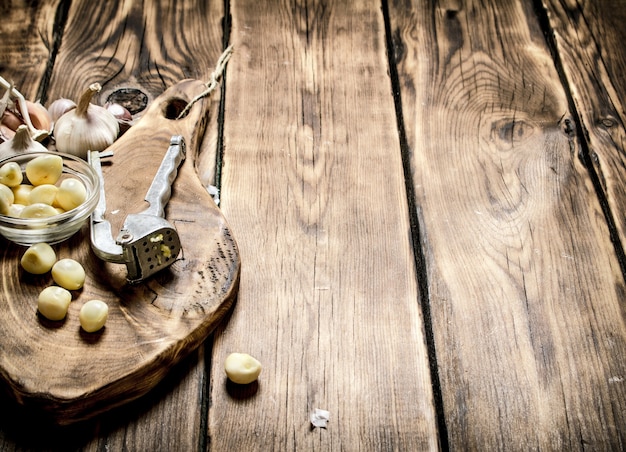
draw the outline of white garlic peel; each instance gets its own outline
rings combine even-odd
[[[45,184],[55,184],[61,176],[63,169],[63,160],[61,156],[50,153],[51,154],[38,156],[31,160],[26,164],[25,171],[27,177],[31,184],[35,186]]]
[[[89,333],[95,332],[101,329],[105,324],[108,318],[108,305],[100,300],[94,299],[86,302],[81,308],[79,314],[79,319],[82,329]]]
[[[87,192],[83,182],[76,178],[70,178],[63,180],[58,188],[56,195],[55,203],[66,211],[76,208],[84,202],[87,198]]]
[[[52,277],[56,284],[68,290],[77,290],[83,287],[85,281],[86,275],[84,268],[79,262],[70,258],[65,258],[56,262],[53,266],[51,270]]]
[[[71,301],[71,293],[67,290],[61,287],[55,286],[49,286],[42,290],[38,298],[38,311],[46,318],[53,321],[58,321],[65,318]]]
[[[6,162],[0,169],[0,183],[8,187],[13,187],[17,186],[21,184],[23,180],[23,175],[20,166],[15,162]]]
[[[91,103],[92,96],[101,90],[101,84],[93,83],[82,95],[76,108],[69,111],[59,117],[54,126],[54,135],[57,149],[61,152],[72,154],[86,160],[88,151],[101,151],[112,145],[119,135],[119,123],[113,114],[103,107]]]
[[[224,365],[227,376],[232,382],[239,384],[248,384],[254,382],[258,377],[262,369],[261,363],[256,359],[248,354],[244,353],[231,353],[226,359]]]
[[[52,123],[56,122],[61,116],[72,109],[76,108],[76,103],[69,99],[63,98],[59,98],[54,101],[49,105],[48,110]]]
[[[46,273],[51,270],[56,261],[56,254],[53,248],[48,244],[43,242],[31,245],[24,253],[20,262],[23,269],[29,273],[38,275]]]

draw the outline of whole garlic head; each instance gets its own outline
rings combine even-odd
[[[105,108],[91,103],[92,97],[102,89],[100,84],[94,83],[85,91],[79,100],[76,108],[69,111],[59,117],[54,126],[54,135],[57,151],[68,153],[86,159],[88,151],[102,151],[112,144],[117,139],[119,132],[119,125],[117,119]]]
[[[31,133],[27,125],[20,125],[17,129],[13,138],[0,144],[0,157],[10,156],[27,152],[47,152],[47,148],[40,143],[32,139]]]

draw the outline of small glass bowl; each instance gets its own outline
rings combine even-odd
[[[58,152],[29,152],[21,154],[0,158],[0,167],[9,162],[15,162],[19,164],[24,175],[24,183],[28,183],[25,173],[26,164],[36,157],[52,153],[63,157],[63,171],[59,183],[65,178],[74,177],[82,181],[87,191],[87,199],[80,206],[60,214],[45,218],[31,218],[25,219],[12,217],[0,214],[0,234],[9,240],[17,244],[27,246],[37,243],[44,242],[52,245],[66,240],[79,230],[97,206],[100,194],[100,180],[95,170],[84,160],[75,156]]]

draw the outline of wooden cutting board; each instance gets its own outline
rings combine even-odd
[[[75,292],[66,319],[61,322],[51,322],[37,314],[37,297],[43,288],[54,283],[50,275],[34,276],[22,271],[19,261],[25,249],[0,238],[0,379],[19,403],[41,411],[62,425],[85,419],[144,395],[161,380],[172,366],[202,343],[225,315],[234,301],[239,284],[240,264],[237,246],[225,219],[201,183],[195,170],[195,162],[207,119],[207,100],[198,101],[183,119],[175,119],[186,104],[206,87],[201,81],[185,80],[167,90],[153,102],[139,121],[109,148],[115,155],[102,164],[106,190],[107,214],[115,238],[127,214],[140,212],[147,207],[144,197],[173,135],[182,135],[186,142],[187,156],[172,187],[172,196],[166,207],[166,218],[176,226],[183,250],[174,264],[141,284],[131,285],[126,282],[126,266],[99,260],[91,250],[88,223],[71,239],[54,247],[58,258],[71,257],[82,263],[88,275],[84,288]],[[103,331],[89,334],[81,330],[78,318],[80,307],[87,301],[95,298],[103,300],[109,305],[109,318]]]

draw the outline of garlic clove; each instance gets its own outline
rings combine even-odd
[[[59,98],[53,102],[49,105],[48,109],[51,119],[53,123],[57,121],[62,115],[75,108],[76,108],[76,103],[70,99],[64,98]]]
[[[132,126],[133,122],[132,114],[123,106],[117,103],[107,102],[104,107],[115,116],[118,121],[120,130],[120,136],[124,133]]]
[[[44,184],[55,184],[61,176],[63,169],[63,160],[60,155],[53,153],[46,153],[48,154],[38,156],[26,163],[25,170],[26,176],[32,185],[36,186]]]
[[[111,113],[119,120],[128,121],[132,120],[132,116],[128,110],[120,104],[109,102],[107,102],[104,107]]]
[[[24,124],[21,118],[12,111],[7,109],[3,112],[1,121],[3,125],[14,131],[16,131],[18,127]]]
[[[27,100],[26,103],[27,108],[27,112],[30,118],[32,124],[36,129],[45,131],[49,132],[51,129],[51,117],[47,109],[39,102],[32,102]]]
[[[0,183],[10,188],[21,184],[23,180],[23,174],[20,165],[16,162],[7,162],[0,167]]]
[[[76,108],[65,113],[56,121],[54,135],[57,151],[68,153],[86,159],[88,151],[101,151],[112,145],[119,135],[119,124],[114,115],[103,107],[90,103],[93,96],[102,89],[99,83],[93,83],[82,95]]]
[[[30,193],[34,187],[32,185],[24,183],[26,184],[21,184],[10,188],[14,195],[14,203],[23,205],[27,205],[29,202],[29,197]]]
[[[8,141],[14,137],[16,132],[3,124],[0,124],[0,143]]]
[[[14,131],[23,123],[21,120],[11,109],[14,104],[11,100],[11,92],[14,86],[11,82],[8,89],[0,99],[0,124],[3,129],[7,129],[5,134],[3,130],[3,135],[9,139],[13,136],[9,131]]]
[[[55,208],[47,204],[41,203],[26,205],[22,210],[20,214],[20,218],[46,218],[54,216],[58,214]]]
[[[11,206],[13,205],[15,200],[15,196],[12,190],[4,184],[0,184],[0,214],[5,215],[9,215]]]
[[[107,304],[101,300],[94,299],[86,302],[81,308],[79,312],[79,321],[83,330],[88,333],[93,333],[98,331],[104,327],[108,317],[109,309]]]

